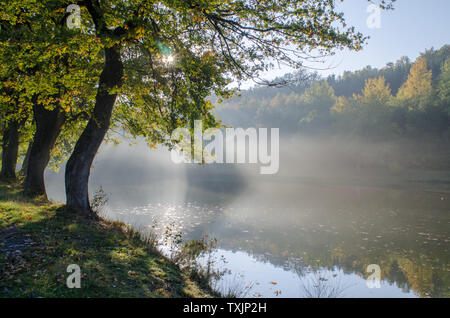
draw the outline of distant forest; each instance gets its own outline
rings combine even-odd
[[[323,79],[316,73],[310,73],[303,70],[289,74],[276,80],[290,82],[284,87],[266,87],[258,86],[245,91],[232,99],[222,102],[216,101],[216,114],[225,124],[237,127],[261,126],[266,127],[279,127],[282,133],[323,134],[341,134],[377,140],[388,140],[393,137],[423,138],[438,138],[446,141],[450,141],[450,45],[446,45],[438,50],[433,49],[427,50],[414,61],[404,57],[379,69],[368,66],[360,71],[346,72],[341,76],[333,75]]]

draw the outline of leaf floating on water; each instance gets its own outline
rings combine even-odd
[[[271,281],[270,284],[275,285],[277,285],[277,282]]]

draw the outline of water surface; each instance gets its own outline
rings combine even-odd
[[[423,182],[416,176],[411,180],[387,176],[367,178],[341,171],[344,176],[338,174],[328,175],[324,169],[319,174],[298,172],[308,170],[306,166],[296,169],[291,164],[275,176],[259,176],[257,167],[229,165],[196,166],[171,164],[167,151],[148,152],[137,146],[130,155],[130,149],[105,147],[96,161],[91,180],[91,193],[100,185],[109,196],[108,211],[109,217],[127,222],[138,228],[154,227],[162,232],[169,225],[172,230],[182,232],[185,239],[199,239],[205,234],[218,239],[217,257],[224,256],[226,262],[217,265],[230,270],[217,285],[222,290],[238,290],[248,297],[450,297],[450,192],[440,183]],[[368,288],[366,284],[366,268],[371,263],[381,267],[381,288]],[[61,176],[48,173],[49,191],[53,199],[64,200],[60,187]]]

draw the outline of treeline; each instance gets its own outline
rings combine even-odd
[[[341,77],[331,76],[322,80],[317,74],[308,74],[303,71],[286,76],[295,84],[280,88],[257,87],[244,92],[241,96],[217,105],[217,115],[226,124],[245,127],[250,125],[270,127],[278,127],[284,132],[311,134],[342,134],[380,140],[395,137],[436,137],[450,139],[450,46],[447,45],[438,50],[427,50],[412,62],[406,56],[393,63],[389,63],[381,69],[367,67],[357,72],[345,72]]]

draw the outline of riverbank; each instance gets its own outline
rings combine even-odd
[[[95,218],[89,219],[72,212],[66,212],[63,205],[27,199],[20,195],[20,188],[12,185],[0,184],[0,297],[210,297],[212,293],[203,289],[176,265],[158,252],[154,246],[144,241],[135,232],[127,230],[125,224]],[[66,282],[70,274],[66,268],[71,264],[77,264],[81,270],[81,288],[68,288]]]

